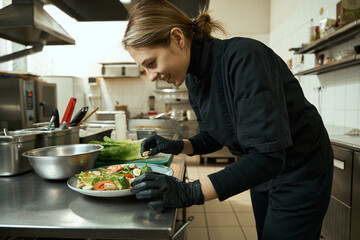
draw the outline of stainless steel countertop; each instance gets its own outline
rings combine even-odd
[[[174,233],[176,218],[178,210],[170,210],[163,213],[158,213],[147,207],[147,201],[137,200],[134,196],[111,198],[99,198],[82,195],[68,188],[66,181],[53,181],[42,179],[35,172],[31,171],[21,175],[9,177],[0,177],[0,236],[46,237],[73,238],[131,239],[169,239]],[[174,172],[174,176],[182,179],[185,171],[185,157],[174,157],[170,165]]]
[[[360,136],[358,135],[346,135],[353,129],[349,128],[335,126],[331,126],[327,125],[326,128],[328,132],[331,142],[336,145],[351,149],[356,151],[360,151]]]

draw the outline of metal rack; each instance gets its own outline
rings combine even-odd
[[[322,38],[304,46],[299,48],[292,48],[288,51],[294,51],[295,54],[306,54],[313,53],[317,55],[321,51],[328,49],[355,38],[360,37],[360,19],[359,19],[329,34]],[[315,74],[317,75],[336,70],[360,64],[360,54],[354,54],[334,63],[319,66],[296,73],[293,75],[306,75]]]

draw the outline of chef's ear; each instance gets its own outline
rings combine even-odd
[[[180,47],[182,50],[185,46],[185,37],[181,29],[176,27],[172,29],[171,29],[170,33],[170,37],[172,41],[175,41],[176,46]]]

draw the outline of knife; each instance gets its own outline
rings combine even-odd
[[[70,123],[70,126],[77,126],[77,125],[85,116],[88,110],[88,107],[84,107],[79,110],[79,111],[74,117]]]

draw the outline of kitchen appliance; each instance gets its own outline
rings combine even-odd
[[[36,95],[36,112],[37,122],[48,122],[51,118],[53,115],[53,111],[57,106],[57,85],[53,83],[49,83],[41,81],[35,81],[36,91],[35,89]]]
[[[13,130],[22,128],[31,127],[36,121],[36,111],[35,88],[35,82],[32,80],[26,80],[19,78],[14,79],[10,78],[0,78],[0,128],[8,128],[9,130]]]
[[[56,85],[52,85],[42,82],[38,82],[35,80],[27,80],[20,77],[13,77],[0,76],[0,128],[7,128],[10,130],[14,130],[32,127],[33,124],[40,121],[49,121],[52,115],[52,109],[56,107]]]

